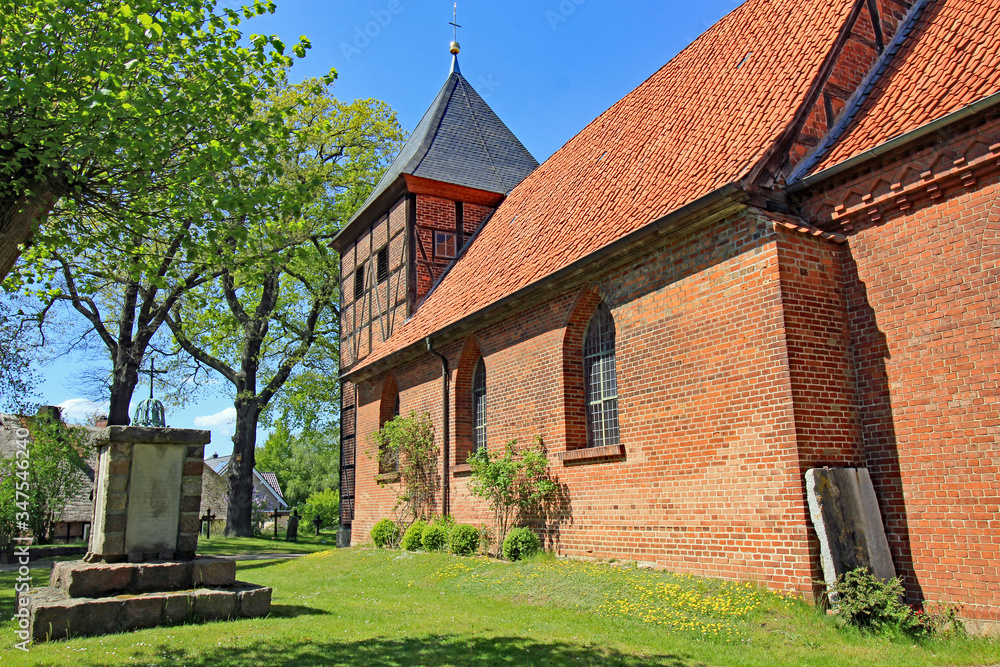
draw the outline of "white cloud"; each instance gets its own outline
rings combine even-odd
[[[57,407],[61,408],[63,421],[83,423],[87,421],[94,413],[99,412],[103,414],[107,414],[109,407],[109,402],[96,402],[83,398],[74,398],[61,402]]]
[[[227,407],[221,411],[211,415],[203,416],[196,416],[193,420],[194,425],[199,428],[215,430],[230,426],[235,423],[236,415],[235,407]]]

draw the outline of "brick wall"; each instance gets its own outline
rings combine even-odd
[[[850,317],[857,364],[865,452],[887,524],[887,532],[898,571],[906,576],[909,597],[961,603],[967,616],[1000,621],[1000,532],[994,527],[1000,506],[997,436],[1000,431],[997,315],[1000,297],[997,285],[1000,263],[1000,186],[994,182],[858,232],[845,250]]]
[[[1000,119],[993,115],[933,136],[903,153],[884,157],[885,162],[821,186],[802,200],[802,212],[817,225],[849,234],[841,252],[844,289],[854,361],[863,454],[877,492],[897,572],[904,576],[909,599],[959,603],[966,618],[1000,621],[1000,532],[994,527],[1000,503],[997,437],[1000,427],[996,314],[1000,305],[1000,161]]]
[[[497,449],[513,437],[526,444],[541,435],[562,491],[544,527],[548,543],[563,554],[584,557],[626,557],[682,572],[769,581],[772,585],[811,594],[814,571],[802,484],[803,459],[796,448],[798,437],[814,438],[817,425],[833,414],[844,441],[853,427],[846,392],[853,395],[852,376],[831,376],[814,401],[839,391],[836,407],[796,406],[792,399],[793,369],[812,362],[799,345],[790,362],[782,302],[783,291],[795,292],[801,304],[836,280],[837,248],[826,241],[778,233],[764,216],[747,213],[652,250],[621,268],[595,274],[590,282],[441,347],[452,372],[452,436],[467,431],[471,367],[481,354],[486,362],[489,447]],[[562,370],[582,352],[582,332],[601,299],[610,307],[616,321],[618,384],[623,455],[583,461],[558,461],[556,454],[582,445],[583,406]],[[439,361],[427,356],[394,370],[403,412],[428,410],[441,437],[441,370]],[[390,485],[375,483],[376,462],[359,458],[355,541],[365,541],[372,523],[389,513],[395,498]],[[459,472],[451,482],[451,513],[460,521],[478,524],[489,520],[485,504],[467,494],[468,478]],[[360,384],[359,435],[377,429],[382,377]],[[837,323],[806,324],[808,311],[792,323],[804,345]],[[839,462],[853,457],[840,440],[818,448],[816,458]],[[463,437],[453,437],[452,464],[461,464],[468,450]],[[819,309],[843,314],[843,300],[832,296]],[[783,278],[782,255],[791,265],[789,278]],[[845,363],[842,358],[828,362],[840,369]]]

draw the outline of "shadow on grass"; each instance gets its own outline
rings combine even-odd
[[[264,560],[252,560],[236,561],[237,565],[237,571],[240,572],[253,569],[268,567],[272,566],[276,564],[286,562],[295,559],[268,559]]]
[[[288,618],[302,616],[310,616],[331,615],[330,611],[299,605],[288,605],[272,604],[270,608],[270,617]]]
[[[418,638],[396,639],[375,638],[345,643],[312,641],[278,644],[272,643],[246,647],[222,647],[193,653],[170,644],[162,644],[153,652],[162,663],[201,667],[242,667],[246,665],[267,665],[271,667],[308,667],[348,665],[410,666],[415,665],[448,665],[456,667],[485,667],[495,665],[585,665],[620,667],[638,667],[648,665],[661,665],[669,667],[689,667],[699,664],[695,660],[674,655],[629,655],[612,649],[562,643],[540,643],[524,637],[504,637],[486,638],[455,635],[432,635]],[[35,663],[40,667],[53,663]]]

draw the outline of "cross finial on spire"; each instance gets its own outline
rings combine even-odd
[[[457,55],[461,49],[457,40],[457,29],[461,27],[461,25],[457,24],[457,1],[453,7],[453,21],[448,24],[453,25],[453,39],[450,45],[450,54]]]

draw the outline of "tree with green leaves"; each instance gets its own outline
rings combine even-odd
[[[0,294],[0,408],[13,413],[29,413],[33,408],[32,398],[39,379],[34,367],[39,357],[40,348],[33,329],[23,317],[20,301],[11,295]]]
[[[14,498],[24,506],[15,503],[14,507],[26,517],[27,528],[37,541],[48,542],[52,529],[66,505],[85,487],[87,465],[83,455],[88,436],[84,428],[66,426],[52,411],[42,410],[37,416],[23,419],[29,433],[24,454],[3,460],[0,465],[0,498]]]
[[[262,447],[258,448],[255,454],[256,466],[260,471],[275,472],[285,500],[293,507],[303,504],[314,494],[329,489],[339,488],[339,429],[334,423],[322,429],[305,428],[293,433],[284,417],[274,421],[274,427]]]
[[[486,447],[480,448],[469,457],[471,469],[470,494],[485,499],[493,513],[498,547],[502,544],[516,520],[541,507],[555,496],[558,486],[548,476],[548,461],[542,448],[541,438],[537,438],[533,446],[518,448],[516,439],[507,442],[502,456],[491,457]]]
[[[244,35],[239,27],[244,20],[275,11],[275,3],[258,0],[238,9],[220,8],[211,0],[0,0],[0,187],[0,233],[16,243],[25,240],[58,202],[69,212],[100,216],[101,224],[84,232],[63,225],[42,227],[45,233],[35,235],[34,245],[52,245],[68,255],[93,245],[115,248],[153,234],[169,215],[187,210],[186,219],[197,220],[196,210],[211,213],[239,207],[227,194],[200,188],[222,169],[256,160],[253,148],[268,145],[259,139],[273,132],[273,119],[256,114],[259,98],[282,82],[292,59],[277,36]],[[304,38],[291,49],[301,58],[309,44]],[[176,249],[182,254],[197,241],[184,238]],[[0,265],[0,276],[11,267]]]
[[[179,347],[198,363],[217,372],[233,386],[236,415],[233,456],[230,461],[228,533],[248,536],[251,530],[249,513],[258,422],[276,395],[303,368],[329,376],[336,375],[339,289],[339,261],[328,242],[367,196],[403,139],[393,111],[376,100],[338,101],[331,94],[330,85],[311,79],[289,88],[270,100],[268,105],[282,107],[290,131],[288,141],[274,158],[277,167],[272,186],[276,192],[312,186],[314,197],[300,208],[262,205],[240,219],[246,237],[232,244],[230,261],[223,261],[218,279],[199,288],[173,306],[166,321]]]
[[[429,519],[434,509],[434,498],[440,484],[437,468],[438,447],[435,442],[433,424],[428,413],[411,412],[408,416],[400,415],[386,422],[372,437],[373,450],[368,454],[378,458],[381,470],[390,470],[389,474],[398,474],[398,480],[390,486],[396,497],[393,512],[399,535],[403,535],[411,524],[418,519]]]
[[[261,100],[283,84],[291,60],[277,36],[242,35],[242,21],[275,10],[274,3],[258,1],[237,10],[217,7],[215,0],[184,0],[160,2],[109,0],[0,0],[0,76],[5,82],[0,95],[0,231],[51,217],[34,232],[33,244],[5,286],[31,290],[44,301],[40,322],[61,301],[83,316],[112,359],[109,424],[129,424],[128,408],[145,354],[172,306],[188,291],[219,276],[232,244],[242,239],[241,216],[264,201],[274,206],[272,155],[288,138],[281,107],[262,105]],[[296,207],[301,188],[278,199]],[[304,38],[292,50],[301,57],[309,44]]]

